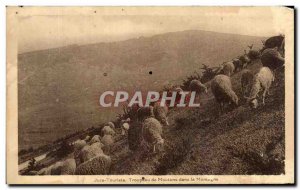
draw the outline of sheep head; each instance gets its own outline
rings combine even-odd
[[[168,122],[167,118],[162,118],[161,121],[162,124],[166,126],[169,126],[169,122]]]
[[[244,96],[244,97],[247,101],[247,103],[250,107],[254,109],[258,107],[258,103],[257,96],[253,98],[248,97]]]
[[[157,148],[158,152],[162,151],[164,146],[164,139],[160,139],[154,146],[154,151],[155,153]]]
[[[254,109],[256,109],[258,106],[258,100],[256,98],[254,99],[253,100],[249,102],[250,107]]]

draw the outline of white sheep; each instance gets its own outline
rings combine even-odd
[[[73,147],[74,145],[74,151],[79,150],[80,150],[87,144],[85,140],[80,140],[80,139],[76,141],[75,140]]]
[[[75,140],[73,147],[74,147],[74,151],[73,155],[74,153],[74,158],[77,157],[83,147],[86,146],[87,142],[86,144],[86,141],[82,140],[78,140],[76,142]]]
[[[109,135],[104,135],[101,140],[102,144],[105,146],[110,146],[114,144],[114,137],[113,139],[112,135],[107,134]]]
[[[97,142],[101,142],[101,138],[100,135],[94,135],[92,139],[90,140],[89,144],[92,144]]]
[[[181,103],[181,101],[183,94],[185,94],[189,92],[185,92],[181,87],[176,87],[175,90],[177,94],[176,93],[175,104],[176,105]],[[189,101],[189,95],[187,95],[189,94],[185,95],[184,102],[182,103],[187,103],[185,102]],[[168,102],[166,102],[166,105],[165,105],[167,109],[168,112]],[[204,91],[207,93],[207,88],[205,87]]]
[[[115,126],[113,122],[108,122],[108,126],[109,126],[113,129],[115,130]]]
[[[233,103],[236,105],[238,105],[238,100],[239,100],[236,94],[232,89],[232,85],[231,82],[230,77],[229,77],[225,75],[219,75],[215,76],[211,83],[211,89],[217,102],[219,103],[221,107],[221,111],[225,110],[224,109],[225,104],[230,103],[228,104]]]
[[[194,91],[198,94],[200,94],[202,92],[208,93],[207,87],[198,80],[195,79],[191,81],[189,85],[189,87],[190,91]]]
[[[167,118],[168,109],[167,105],[162,106],[160,105],[160,101],[159,101],[154,104],[153,109],[154,117],[163,125],[169,126],[168,117]]]
[[[183,89],[180,87],[176,87],[174,90],[178,93],[183,92]]]
[[[115,131],[109,126],[104,126],[101,131],[102,131],[102,134],[105,135],[115,135]]]
[[[78,155],[79,156],[75,158],[76,162],[77,167],[78,166],[83,163],[101,154],[103,154],[102,146],[104,146],[99,142],[98,142],[91,145],[87,145],[84,147],[82,149]]]
[[[269,94],[269,89],[271,85],[274,80],[274,76],[272,71],[267,67],[262,67],[256,75],[255,75],[249,97],[244,97],[248,100],[247,101],[252,108],[257,108],[258,104],[258,100],[257,99],[258,95],[261,90],[263,91],[262,98],[262,102],[264,106],[265,102],[265,98],[267,93]]]
[[[64,162],[61,161],[57,162],[51,166],[50,166],[49,170],[50,168],[51,175],[60,175],[61,174],[61,170],[63,163]]]
[[[111,160],[110,156],[109,156],[102,154],[103,155],[99,155],[83,163],[76,168],[75,174],[78,175],[102,175],[109,174],[110,169],[111,165]]]
[[[277,47],[273,48],[268,48],[263,51],[261,56],[261,60],[262,64],[264,67],[268,67],[273,70],[274,70],[284,65],[285,61],[285,59],[281,56],[280,52],[279,52]]]
[[[234,58],[232,61],[233,65],[234,63],[235,70],[234,71],[236,72],[243,69],[243,62],[238,58]]]
[[[130,127],[129,123],[125,122],[121,125],[121,134],[124,135],[127,133]]]
[[[230,77],[234,72],[235,71],[235,67],[233,63],[234,62],[225,62],[223,65],[223,67],[221,71],[221,73]]]
[[[88,135],[87,135],[84,140],[84,141],[88,142],[89,141],[91,137]]]
[[[162,135],[162,126],[158,120],[154,118],[148,118],[146,119],[145,119],[142,125],[142,136],[145,141],[151,146],[153,147],[153,151],[155,154],[156,150],[157,149],[161,149],[164,143],[164,140],[161,135]]]
[[[39,171],[38,171],[37,175],[51,175],[51,168],[50,167],[46,167],[44,168]]]
[[[247,93],[248,96],[254,77],[254,76],[250,70],[246,69],[242,71],[241,82],[241,90],[244,97]]]
[[[250,49],[248,53],[249,54],[247,54],[251,61],[252,60],[259,59],[260,57],[261,56],[259,51],[257,50]]]
[[[60,174],[61,175],[71,175],[75,174],[76,166],[76,164],[75,159],[69,158],[71,159],[68,159],[64,161],[63,162],[60,169],[61,169]]]
[[[244,68],[249,64],[251,63],[251,60],[248,55],[246,50],[244,50],[244,55],[240,56],[239,59],[242,63],[242,67]]]
[[[36,174],[39,175],[73,175],[75,172],[76,166],[75,159],[69,158],[71,159],[65,159],[67,160],[57,162],[50,166],[42,169]]]

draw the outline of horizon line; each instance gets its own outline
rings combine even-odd
[[[82,43],[84,44],[76,43],[71,43],[67,45],[63,46],[58,46],[44,49],[40,49],[29,51],[25,51],[17,54],[20,55],[32,53],[38,52],[42,51],[53,50],[70,46],[82,46],[100,44],[102,43],[107,44],[119,42],[123,42],[127,41],[142,38],[140,37],[147,38],[151,38],[157,36],[169,34],[174,33],[183,32],[196,31],[207,32],[223,34],[234,35],[244,36],[253,37],[263,38],[267,38],[268,36],[255,36],[251,35],[234,33],[222,32],[213,31],[207,30],[203,30],[192,29],[188,30],[184,30],[168,32],[163,33],[153,34],[148,36],[140,35],[142,36],[131,37],[127,39],[116,41],[101,41],[93,43]],[[275,36],[280,34],[271,34],[270,35]],[[270,37],[272,36],[269,36]]]

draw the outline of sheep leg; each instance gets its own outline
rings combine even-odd
[[[272,71],[273,76],[272,79],[271,83],[274,82],[274,86],[278,87],[276,86],[278,86],[278,82],[275,83],[275,71]]]
[[[248,84],[245,89],[245,93],[246,97],[248,95],[250,95],[251,87],[251,86],[252,85]]]
[[[269,82],[266,88],[267,94],[267,95],[271,95],[270,91],[270,87],[272,82]]]
[[[223,114],[224,111],[224,103],[222,101],[221,106],[221,110]]]
[[[241,89],[241,93],[244,95],[242,96],[245,96],[244,87],[242,85]]]
[[[244,95],[245,96],[249,95],[249,93],[250,89],[249,91],[250,86],[249,85],[245,85],[244,90],[243,96]]]
[[[220,104],[220,110],[219,115],[221,115],[224,111],[224,103],[222,101]]]
[[[267,88],[265,89],[264,90],[262,97],[263,105],[265,105],[265,97],[268,90]]]
[[[249,89],[249,85],[245,85],[243,88],[243,96],[246,96],[248,93]]]
[[[196,101],[198,101],[195,103],[200,103],[201,97],[200,99],[200,95],[199,93],[196,97]]]
[[[199,98],[200,100],[199,96],[198,91],[195,96],[195,100],[194,100],[196,103],[199,102]]]

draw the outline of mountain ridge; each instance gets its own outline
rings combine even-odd
[[[53,50],[63,48],[74,47],[78,46],[77,47],[85,46],[94,45],[106,44],[123,42],[140,39],[141,38],[149,38],[167,35],[180,32],[180,33],[185,32],[202,32],[213,33],[229,35],[234,35],[250,37],[258,38],[262,38],[264,39],[268,37],[266,36],[257,36],[241,34],[229,33],[225,33],[213,31],[199,30],[183,30],[181,31],[175,31],[164,33],[155,34],[147,36],[142,36],[144,35],[134,38],[130,38],[122,40],[116,41],[112,41],[104,42],[106,41],[91,43],[73,44],[71,44],[63,46],[59,46],[51,48],[41,49],[30,51],[23,52],[18,54],[19,55],[27,54],[45,51]]]

